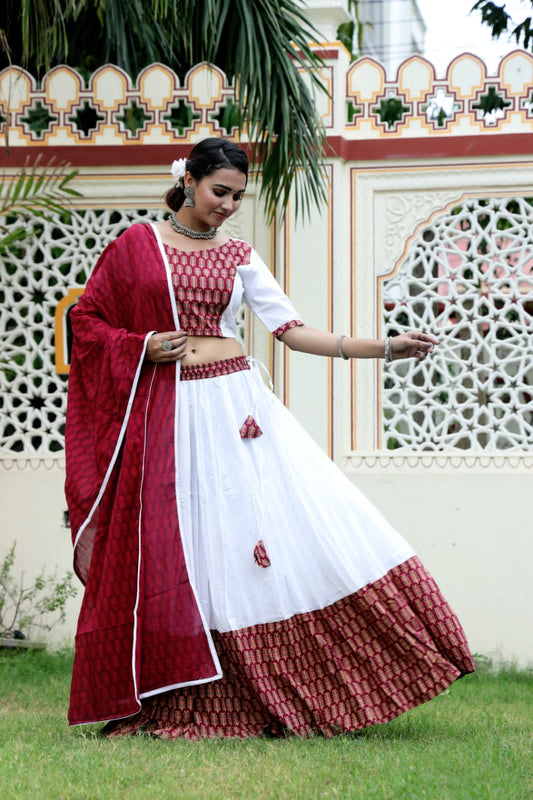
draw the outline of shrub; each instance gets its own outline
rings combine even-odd
[[[74,577],[72,571],[67,571],[61,579],[54,576],[45,577],[43,572],[27,585],[22,572],[18,580],[13,574],[16,544],[14,542],[0,566],[0,637],[5,638],[9,637],[23,639],[30,637],[33,629],[41,631],[50,631],[55,625],[64,623],[66,614],[65,608],[68,598],[76,596],[77,587],[74,583]]]

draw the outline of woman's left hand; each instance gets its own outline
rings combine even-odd
[[[393,360],[408,358],[415,358],[420,361],[433,351],[435,345],[439,343],[437,339],[431,335],[424,332],[414,331],[410,331],[391,338],[391,350]]]

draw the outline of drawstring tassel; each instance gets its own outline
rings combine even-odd
[[[262,435],[263,433],[261,429],[255,420],[252,415],[248,415],[248,416],[243,424],[240,429],[240,434],[241,438],[245,439],[249,439],[256,438]]]
[[[254,551],[254,559],[258,566],[266,568],[272,565],[269,558],[263,541],[259,540],[255,546]]]

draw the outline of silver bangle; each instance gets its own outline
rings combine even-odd
[[[393,359],[392,356],[392,346],[391,335],[385,338],[384,351],[385,363],[391,363]]]
[[[343,360],[347,360],[350,358],[344,352],[342,348],[342,340],[347,337],[344,335],[340,335],[338,338],[338,349],[339,355]]]

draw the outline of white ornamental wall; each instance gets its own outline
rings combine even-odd
[[[382,411],[385,375],[381,364],[375,381],[375,370],[368,364],[357,364],[355,380],[357,384],[354,451],[347,456],[346,470],[413,544],[442,585],[453,605],[459,610],[475,651],[531,662],[533,658],[533,640],[528,634],[533,599],[527,564],[531,563],[530,498],[533,441],[530,429],[508,449],[496,449],[492,438],[482,450],[473,440],[466,449],[444,446],[436,450],[402,448],[394,451],[385,450]],[[378,336],[384,332],[383,279],[405,271],[418,234],[431,222],[443,217],[445,210],[461,205],[475,209],[477,199],[529,197],[533,183],[532,159],[449,159],[445,165],[419,162],[367,166],[352,171],[357,230],[373,230],[372,237],[360,238],[353,255],[357,296],[365,297],[359,316],[359,335],[374,330]],[[515,248],[521,252],[524,264],[529,264],[533,248],[533,214],[523,215]],[[425,327],[443,340],[432,361],[441,361],[455,340],[454,333],[427,317]],[[515,343],[516,355],[531,367],[533,362],[531,319]],[[480,347],[474,349],[470,371],[480,371]],[[485,324],[494,328],[501,322],[496,311]],[[532,299],[533,288],[530,270],[524,289]],[[523,398],[521,408],[531,416],[531,399]],[[447,415],[453,414],[452,403],[446,399],[442,408]],[[466,338],[476,341],[471,327]],[[494,404],[489,415],[494,423]]]
[[[500,197],[528,197],[533,185],[532,160],[521,143],[533,124],[528,94],[533,60],[523,53],[504,59],[497,79],[486,75],[481,61],[468,55],[455,60],[443,81],[434,81],[431,65],[417,57],[408,61],[392,81],[371,58],[350,65],[343,49],[333,44],[327,54],[326,76],[334,101],[323,108],[331,152],[328,164],[331,185],[328,205],[305,224],[294,222],[291,208],[282,227],[266,227],[252,187],[240,220],[232,223],[231,233],[250,239],[269,263],[309,325],[369,337],[385,335],[387,315],[383,300],[400,285],[419,237],[458,204]],[[390,376],[398,371],[397,365],[386,376],[380,363],[329,361],[286,351],[267,336],[259,323],[245,322],[246,346],[272,370],[277,391],[314,437],[416,547],[463,620],[474,651],[527,663],[533,661],[533,643],[527,634],[533,599],[526,570],[531,557],[527,500],[531,473],[531,442],[524,438],[510,451],[436,450],[387,449],[384,413]],[[2,452],[2,549],[16,538],[21,569],[29,576],[42,568],[63,571],[72,563],[68,529],[64,528],[63,468],[62,453],[18,454],[8,449]],[[168,162],[149,164],[82,167],[77,186],[84,196],[82,208],[158,212],[168,181]],[[122,147],[134,144],[114,119],[132,96],[155,116],[138,137],[148,144],[170,144],[174,136],[163,123],[165,98],[154,93],[154,75],[168,80],[170,95],[175,77],[159,64],[134,87],[114,68],[100,69],[93,87],[102,93],[107,75],[119,80],[120,106],[108,86],[99,110],[106,119],[92,137],[76,143]],[[68,114],[73,111],[74,96],[62,104],[58,81],[70,76],[69,70],[54,72],[55,95],[49,80],[44,93],[25,81],[26,97],[15,96],[19,116],[14,118],[14,148],[35,145],[21,121],[33,94],[41,103],[53,102],[58,126],[42,136],[50,146],[73,141]],[[474,106],[488,86],[497,86],[507,104],[500,115],[489,118]],[[217,130],[209,120],[209,100],[199,107],[200,118],[180,141],[193,141]],[[378,111],[382,100],[401,97],[400,118],[389,127]],[[185,99],[202,83],[203,67],[197,67],[178,93]],[[68,625],[57,634],[71,640],[78,605],[70,605]],[[436,112],[443,95],[455,99],[444,117]],[[49,332],[33,349],[53,348],[53,335]],[[230,93],[219,75],[216,85],[219,101]],[[14,295],[6,304],[8,311],[24,307]],[[17,325],[28,334],[27,318],[21,312]],[[99,102],[89,89],[81,91],[87,102]],[[524,242],[532,238],[525,219]],[[348,114],[349,103],[355,106],[355,116]],[[525,357],[532,355],[526,338]],[[142,95],[149,83],[151,96]]]
[[[528,634],[533,603],[533,589],[528,575],[533,553],[530,531],[533,403],[524,398],[522,411],[531,421],[510,449],[445,447],[387,450],[382,409],[387,375],[382,362],[360,361],[349,364],[336,360],[327,365],[306,355],[291,353],[287,395],[290,408],[350,477],[414,546],[461,617],[474,652],[527,664],[533,662],[533,638]],[[476,159],[450,158],[445,162],[419,158],[407,161],[332,163],[333,189],[329,210],[297,233],[307,255],[291,267],[290,293],[297,307],[305,307],[307,323],[321,327],[329,320],[331,330],[372,338],[385,336],[384,287],[403,271],[418,235],[431,223],[462,203],[474,208],[477,200],[519,198],[533,195],[533,161],[529,158]],[[533,348],[531,328],[525,328],[516,343],[517,354],[532,374]],[[533,253],[533,208],[521,220],[520,250],[526,250],[525,263]],[[451,348],[449,332],[426,319],[425,329],[441,337],[441,352]],[[314,273],[318,259],[328,266],[318,283]],[[324,250],[324,229],[331,229],[329,244],[334,251]],[[533,301],[533,281],[529,272],[525,290]],[[440,357],[438,349],[427,369]],[[400,368],[396,365],[388,369],[389,374]],[[348,207],[351,214],[337,212]],[[309,286],[316,290],[310,299]]]
[[[131,222],[162,218],[165,213],[162,198],[169,186],[166,164],[157,168],[100,169],[82,170],[75,184],[83,199],[78,202],[68,223],[48,225],[20,249],[3,260],[3,355],[13,367],[3,374],[2,432],[2,456],[0,460],[2,523],[0,537],[0,558],[16,542],[15,576],[27,584],[39,573],[61,577],[72,568],[72,551],[64,491],[65,465],[62,446],[66,405],[66,376],[57,376],[54,361],[53,311],[59,300],[74,290],[81,290],[95,263],[98,253]],[[237,238],[252,239],[266,261],[270,262],[271,234],[261,214],[253,175],[240,211],[225,226],[226,233]],[[271,370],[273,352],[268,334],[262,325],[243,316],[239,329],[245,349],[259,357]],[[40,638],[58,645],[71,645],[82,595],[81,586],[77,598],[68,602],[66,624],[47,633],[37,632]],[[36,291],[43,295],[46,335],[36,341],[32,333],[43,329],[39,305],[35,301]],[[41,249],[43,254],[43,265],[33,263],[32,258]],[[47,405],[54,410],[47,414]]]

